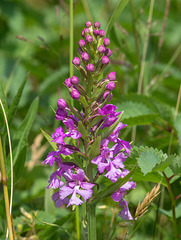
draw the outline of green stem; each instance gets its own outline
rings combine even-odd
[[[76,228],[77,238],[75,239],[80,240],[80,228],[79,215],[79,206],[76,206]]]
[[[70,0],[70,45],[69,60],[69,71],[70,73],[69,74],[71,78],[73,75],[73,66],[72,62],[73,56],[73,33],[74,35],[73,28],[73,0]]]
[[[163,173],[163,174],[167,182],[167,188],[171,199],[172,211],[172,220],[173,224],[174,238],[176,240],[178,240],[177,223],[176,220],[176,214],[175,209],[176,203],[171,187],[169,180],[164,172]]]
[[[2,178],[3,189],[4,193],[5,206],[6,212],[7,222],[9,234],[9,239],[12,240],[13,240],[13,235],[12,224],[10,211],[9,200],[8,194],[7,181],[6,171],[4,161],[3,150],[1,140],[1,136],[0,139],[0,166]]]
[[[88,240],[95,240],[97,239],[96,232],[96,204],[94,204],[90,203],[88,206]]]

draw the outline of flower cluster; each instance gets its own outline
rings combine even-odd
[[[78,51],[79,57],[75,57],[72,62],[80,73],[80,77],[74,76],[66,79],[64,83],[70,93],[72,99],[79,101],[80,109],[76,109],[71,103],[62,99],[58,99],[55,118],[63,123],[65,127],[59,126],[52,135],[52,142],[56,143],[57,148],[48,154],[47,158],[42,162],[51,166],[55,163],[58,169],[50,176],[48,188],[59,189],[52,197],[52,198],[58,208],[63,204],[67,204],[67,207],[71,205],[79,205],[91,198],[94,193],[93,189],[97,179],[102,174],[114,184],[119,178],[123,178],[130,172],[124,167],[124,162],[130,154],[131,148],[129,142],[122,140],[119,136],[121,130],[127,126],[120,122],[121,116],[121,112],[116,112],[117,108],[115,105],[108,103],[112,98],[112,91],[114,90],[116,81],[116,73],[112,72],[101,78],[104,68],[108,65],[112,51],[108,48],[110,41],[107,37],[106,39],[104,30],[100,29],[101,25],[99,22],[95,22],[93,27],[90,21],[85,24],[86,28],[81,33],[82,39],[79,40],[79,46]],[[136,184],[132,181],[129,181],[111,195],[113,200],[120,203],[121,210],[119,214],[123,219],[130,220],[132,219],[127,203],[124,197],[128,190],[134,188]],[[93,175],[96,168],[97,174]]]

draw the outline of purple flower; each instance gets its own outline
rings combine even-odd
[[[81,33],[81,35],[84,39],[85,35],[84,29]]]
[[[75,66],[79,66],[80,64],[80,59],[78,57],[74,57],[72,61],[72,62]]]
[[[100,31],[99,29],[99,33],[100,37],[104,37],[105,35],[105,31],[101,29]]]
[[[74,123],[72,119],[66,119],[68,120],[64,120],[63,122],[65,125],[67,129],[67,133],[65,133],[65,136],[68,137],[72,137],[73,139],[77,139],[81,137],[81,135],[75,128]]]
[[[78,43],[80,48],[84,47],[85,45],[85,41],[82,39],[80,39]]]
[[[47,158],[40,164],[50,164],[51,167],[55,161],[56,162],[60,161],[61,162],[62,161],[60,157],[59,158],[60,152],[61,151],[51,151],[53,152],[49,152]]]
[[[121,210],[118,215],[125,220],[133,220],[133,219],[129,210],[128,205],[125,199],[123,199],[118,203],[120,203],[121,209]]]
[[[93,37],[91,35],[87,35],[85,39],[87,41],[85,42],[92,43],[93,41]]]
[[[81,55],[82,60],[84,61],[88,61],[89,59],[89,54],[85,52],[84,51]]]
[[[109,82],[106,86],[106,90],[107,90],[111,91],[115,89],[115,83],[113,82]]]
[[[62,120],[66,118],[67,116],[68,115],[66,110],[62,108],[60,108],[58,107],[56,111],[55,118],[57,120]]]
[[[73,85],[77,85],[79,82],[79,80],[77,76],[72,76],[70,79],[70,81]]]
[[[80,93],[75,89],[71,91],[71,97],[76,100],[79,100],[80,98]]]
[[[61,197],[59,197],[60,193],[58,192],[57,192],[52,195],[52,199],[55,203],[57,207],[60,207],[64,204],[68,204],[69,200],[68,198],[64,198],[63,200],[59,198]]]
[[[103,56],[101,59],[101,61],[103,65],[107,65],[109,62],[109,58],[107,56]]]
[[[99,29],[101,26],[100,22],[95,22],[94,25],[94,27]]]
[[[108,96],[110,93],[110,96],[108,100],[106,101],[110,101],[111,100],[113,95],[112,92],[108,91],[105,91],[104,95],[103,93],[103,99],[105,100]]]
[[[89,28],[84,28],[84,32],[85,34],[89,34],[90,32]]]
[[[122,129],[128,125],[121,123],[123,122],[120,122],[115,129],[109,136],[107,139],[113,142],[117,143],[118,137],[121,129]]]
[[[106,38],[104,38],[103,43],[106,47],[107,46],[110,44],[110,39]]]
[[[98,48],[99,53],[104,53],[105,52],[105,48],[104,45],[100,45]]]
[[[87,71],[94,72],[94,65],[92,64],[88,64],[86,67],[86,69]]]
[[[117,143],[114,147],[114,154],[116,154],[121,150],[123,149],[124,151],[124,153],[126,153],[128,157],[130,155],[131,149],[130,151],[131,147],[129,143],[129,142],[122,140],[118,138],[117,141]]]
[[[99,36],[99,30],[98,29],[94,29],[93,32],[93,33],[95,36]]]
[[[64,140],[65,136],[63,128],[61,126],[57,128],[56,127],[54,134],[52,134],[52,139],[54,140],[51,140],[58,144],[65,144],[63,138]]]
[[[110,57],[112,54],[112,52],[108,47],[105,51],[105,56]]]
[[[108,74],[108,78],[111,82],[112,81],[116,80],[116,72],[111,72]]]
[[[51,188],[55,189],[59,188],[64,185],[64,181],[63,183],[58,177],[57,179],[58,171],[55,171],[55,172],[51,174],[50,179],[48,182],[49,182],[49,186],[48,184],[47,189]]]
[[[58,196],[61,201],[65,201],[70,194],[71,196],[67,206],[68,207],[71,205],[79,205],[83,203],[83,202],[77,195],[81,196],[84,200],[85,201],[91,197],[93,192],[92,188],[94,187],[94,184],[85,182],[84,178],[85,176],[84,170],[80,169],[78,169],[76,174],[73,173],[73,171],[69,170],[63,174],[65,175],[64,176],[67,181],[67,185],[65,185],[62,187],[60,189],[57,195],[56,196],[58,199]]]
[[[72,85],[70,81],[70,78],[67,78],[64,83],[66,86],[70,88]]]
[[[86,28],[88,28],[92,26],[92,23],[89,21],[88,20],[85,24]]]
[[[57,102],[57,107],[61,109],[65,109],[67,105],[65,100],[63,99],[58,99]]]

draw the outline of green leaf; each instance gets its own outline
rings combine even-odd
[[[173,173],[173,174],[177,175],[181,175],[181,155],[177,155],[172,161],[172,162],[169,167],[172,169]]]
[[[19,104],[20,98],[21,98],[24,87],[27,80],[27,77],[29,76],[26,76],[19,88],[17,93],[15,97],[14,98],[13,102],[10,107],[8,113],[8,123],[10,124],[17,110]]]
[[[161,171],[161,172],[165,170],[171,163],[172,161],[175,157],[174,155],[172,155],[168,156],[163,162],[162,160],[160,164],[156,164],[156,165],[153,169],[152,171]]]
[[[49,134],[47,133],[42,129],[40,129],[42,133],[47,140],[50,144],[54,150],[55,152],[57,150],[57,146],[55,142],[52,142],[53,138],[52,140],[51,136],[47,135]]]
[[[81,134],[81,138],[82,137],[85,142],[86,140],[86,144],[88,140],[89,140],[87,132],[81,121],[79,121],[78,124],[78,130]]]
[[[126,118],[122,120],[122,123],[126,123],[128,126],[141,125],[148,125],[153,123],[154,121],[158,116],[157,114],[146,114],[148,115],[143,115],[134,117]]]
[[[107,36],[110,30],[113,26],[116,21],[123,10],[127,4],[129,0],[120,0],[116,6],[113,13],[110,18],[108,23],[107,25],[106,34]]]
[[[116,122],[115,122],[101,134],[101,139],[104,139],[108,137],[115,129],[120,122],[122,117],[124,113],[123,110],[122,112],[118,118]]]
[[[109,196],[119,189],[122,186],[127,182],[129,181],[135,171],[137,167],[137,163],[134,167],[125,177],[121,179],[121,178],[117,180],[118,181],[110,185],[104,190],[100,191],[95,197],[91,203],[93,204],[97,204],[98,202],[104,198]]]
[[[76,110],[71,104],[69,101],[67,101],[68,105],[71,110],[72,113],[81,121],[83,121],[83,119],[80,113],[77,111]]]
[[[14,152],[14,157],[13,159],[15,163],[17,159],[19,154],[26,144],[28,135],[34,120],[37,112],[38,106],[38,98],[36,98],[32,103],[23,122],[16,133],[13,142],[14,144],[16,141],[17,145],[17,146]]]
[[[176,129],[178,134],[179,141],[180,147],[181,145],[181,114],[179,113],[176,118],[174,122],[174,125]]]
[[[138,160],[138,164],[141,169],[141,170],[144,174],[145,175],[150,172],[152,171],[156,164],[159,164],[162,160],[166,159],[167,155],[165,153],[164,155],[162,151],[159,151],[156,149],[146,147],[141,153],[137,159]]]
[[[49,214],[50,215],[56,216],[55,215],[55,205],[53,201],[52,200],[51,196],[53,195],[54,191],[54,189],[50,188],[48,189],[46,189],[44,199],[44,204],[45,212]]]
[[[96,157],[96,156],[100,155],[100,148],[101,140],[101,136],[98,136],[94,142],[91,146],[91,148],[89,154],[89,161],[90,161]]]
[[[8,111],[8,107],[7,105],[6,98],[4,88],[2,80],[0,80],[0,98],[3,106],[6,113],[7,115]],[[1,105],[0,106],[0,117],[1,121],[0,122],[0,126],[3,126],[4,122],[3,119],[4,121],[4,116],[3,111]]]

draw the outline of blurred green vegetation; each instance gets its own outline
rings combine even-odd
[[[20,232],[21,236],[32,236],[33,228],[28,219],[23,220],[20,207],[31,213],[31,210],[39,211],[37,217],[43,221],[52,223],[57,219],[63,219],[59,224],[74,234],[75,230],[75,216],[67,208],[55,209],[53,203],[50,198],[51,192],[45,190],[51,169],[40,164],[50,149],[40,134],[40,128],[51,134],[58,123],[54,119],[54,113],[52,109],[56,109],[56,100],[61,97],[69,99],[68,93],[63,84],[64,80],[69,76],[69,0],[0,0],[0,80],[3,84],[8,106],[10,106],[24,78],[29,74],[19,106],[10,126],[11,137],[16,139],[16,131],[24,119],[33,100],[38,96],[39,100],[38,112],[28,137],[28,148],[24,172],[14,188],[13,207],[16,231],[18,224],[22,225]],[[108,34],[111,41],[110,47],[113,53],[110,64],[105,75],[110,71],[116,71],[118,83],[114,92],[113,103],[117,105],[119,110],[125,110],[123,121],[128,124],[127,128],[120,137],[131,142],[133,126],[137,124],[136,138],[132,145],[141,146],[151,146],[168,153],[169,144],[172,128],[174,132],[172,143],[171,153],[180,155],[181,127],[181,103],[175,120],[174,116],[181,79],[181,26],[180,22],[181,10],[181,0],[155,0],[144,69],[142,95],[137,95],[145,36],[148,26],[147,22],[151,1],[143,0],[130,0]],[[81,32],[87,20],[101,22],[101,27],[104,31],[118,1],[114,0],[76,0],[74,4],[74,56],[77,56],[77,50]],[[173,239],[172,223],[166,215],[162,215],[161,221],[155,205],[146,218],[133,239],[161,239],[168,240]],[[110,239],[120,239],[126,233],[128,223],[124,224],[120,218],[116,216],[110,230],[102,225],[109,226],[113,215],[112,208],[118,205],[111,200],[106,199],[100,204],[109,206],[107,210],[98,208],[98,239],[105,239],[109,230]],[[127,197],[132,214],[139,201],[143,200],[146,193],[152,189],[154,183],[139,181],[135,189]],[[43,224],[35,220],[35,232],[39,233],[39,239],[69,239],[67,234],[60,228],[44,228]],[[0,239],[4,239],[5,229],[5,216],[2,193],[0,195]],[[166,210],[170,210],[172,204],[165,189],[164,203],[162,207]],[[174,184],[174,193],[176,197],[180,192],[180,178]],[[180,215],[178,221],[178,230],[181,227]],[[156,205],[160,198],[157,198]],[[0,118],[0,128],[2,123]]]

